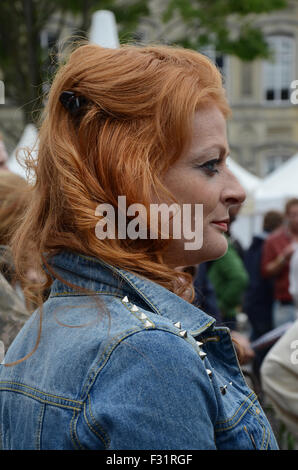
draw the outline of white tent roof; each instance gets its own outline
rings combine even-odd
[[[292,197],[298,197],[298,154],[295,155],[266,177],[257,189],[255,195],[256,199],[286,199]]]
[[[240,183],[244,188],[248,194],[249,194],[253,193],[261,182],[261,179],[250,173],[229,157],[227,163],[228,166],[231,171],[238,179]]]
[[[23,163],[25,155],[23,148],[30,148],[33,152],[34,155],[37,155],[38,145],[38,133],[36,127],[32,124],[28,124],[25,128],[22,135],[20,140],[15,149],[10,156],[7,163],[9,170],[17,174],[26,179],[26,171],[24,167],[17,161],[16,157],[17,155],[19,160]]]

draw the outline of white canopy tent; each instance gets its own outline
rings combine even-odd
[[[89,40],[91,43],[95,43],[103,47],[110,48],[119,48],[119,42],[116,22],[113,12],[106,10],[100,10],[95,12],[92,16],[92,20],[89,35]]]
[[[271,209],[283,210],[287,200],[293,197],[298,197],[298,153],[291,158],[273,172],[266,177],[256,190],[255,195],[255,206],[256,212],[263,213]]]
[[[255,193],[256,188],[260,185],[261,181],[261,179],[252,174],[246,170],[241,166],[229,157],[228,160],[227,164],[229,168],[232,172],[238,179],[241,184],[244,188],[248,196],[250,196]]]
[[[263,218],[265,213],[270,210],[276,210],[283,211],[287,200],[293,197],[298,197],[298,152],[265,178],[256,185],[244,206],[239,216],[232,227],[232,233],[235,234],[246,248],[249,244],[254,233],[259,233],[262,229]]]
[[[245,190],[246,194],[246,199],[240,212],[235,221],[231,227],[231,232],[240,242],[244,248],[248,247],[252,238],[255,222],[255,210],[254,195],[262,180],[249,172],[229,157],[227,164],[229,168],[236,177]]]

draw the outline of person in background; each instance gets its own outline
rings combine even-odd
[[[289,291],[293,299],[294,305],[296,309],[296,316],[298,319],[298,247],[297,247],[294,252],[290,260],[289,271]]]
[[[220,326],[223,322],[222,316],[218,306],[215,291],[208,277],[208,263],[203,263],[194,268],[193,274],[194,281],[195,297],[193,301],[193,304],[199,307],[205,312],[215,318],[218,326]],[[231,335],[234,340],[240,364],[245,364],[251,361],[254,356],[254,352],[251,348],[250,343],[246,336],[234,330],[231,330]]]
[[[242,306],[243,295],[248,283],[248,275],[241,257],[238,252],[238,248],[235,247],[235,241],[227,234],[228,249],[224,256],[208,263],[208,276],[215,290],[218,305],[221,312],[224,323],[232,330],[237,330],[236,319],[237,310]],[[230,207],[229,214],[233,221],[234,221],[241,206],[237,205],[234,207]]]
[[[249,283],[244,295],[243,306],[243,311],[247,314],[252,330],[250,340],[253,341],[272,329],[272,312],[274,299],[273,292],[273,283],[272,279],[264,278],[261,274],[261,262],[264,243],[268,236],[275,230],[283,224],[283,213],[271,210],[266,213],[263,220],[263,231],[254,237],[250,246],[244,253],[244,263],[249,276]],[[259,370],[262,360],[269,350],[268,348],[261,351],[257,352],[253,364],[254,371],[259,379]]]
[[[274,345],[264,359],[260,370],[262,387],[270,402],[271,402],[278,417],[285,425],[288,431],[290,431],[297,440],[298,438],[298,319],[293,324]]]
[[[234,248],[241,259],[243,262],[244,258],[244,250],[242,245],[239,240],[235,237],[231,231],[231,227],[233,223],[236,219],[241,208],[241,204],[239,204],[231,207],[229,211],[229,218],[230,218],[228,226],[227,235],[229,239],[230,245]]]
[[[8,155],[6,149],[3,138],[1,132],[0,135],[0,170],[8,170],[7,163],[8,159]]]
[[[218,325],[222,323],[222,316],[217,304],[216,294],[210,281],[207,274],[207,263],[202,263],[196,266],[190,266],[183,269],[184,272],[188,272],[192,276],[193,280],[193,284],[195,295],[194,299],[192,303],[214,318],[215,318]]]
[[[289,261],[298,243],[298,198],[293,198],[288,201],[285,207],[285,223],[277,230],[269,236],[265,242],[262,256],[261,267],[261,271],[264,278],[273,279],[274,287],[273,326],[274,328],[288,322],[295,321],[296,317],[293,299],[289,291]]]
[[[3,342],[6,350],[25,322],[29,317],[28,309],[23,294],[21,285],[15,278],[14,266],[9,245],[12,236],[26,210],[29,201],[28,196],[28,184],[23,178],[11,172],[0,170],[0,275],[0,338]]]

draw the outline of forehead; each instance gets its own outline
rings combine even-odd
[[[210,146],[222,146],[227,147],[227,141],[226,122],[225,118],[219,108],[212,104],[211,106],[201,109],[196,112],[194,117],[193,124],[192,144],[196,146],[198,145],[203,148]]]

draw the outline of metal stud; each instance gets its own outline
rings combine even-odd
[[[205,343],[199,342],[201,341],[196,341],[198,347],[200,347]]]
[[[140,314],[140,319],[144,320],[148,318],[147,317],[142,311]]]
[[[208,375],[210,379],[212,375],[212,371],[210,369],[206,369],[207,375],[208,373]]]
[[[139,310],[137,306],[136,305],[133,305],[132,309],[131,307],[131,311],[135,311],[134,312]]]
[[[185,330],[183,330],[179,332],[179,335],[184,338],[188,337],[187,336],[187,331]]]
[[[175,323],[174,322],[174,326],[177,328],[181,329],[181,322],[179,321]]]
[[[199,352],[199,356],[200,356],[203,361],[207,355],[205,352],[201,351]]]
[[[151,327],[154,325],[149,321],[147,319],[145,323],[144,324],[144,325],[146,328]]]
[[[122,300],[122,302],[128,303],[129,301],[127,296],[125,296]]]
[[[220,390],[223,395],[227,393],[226,392],[227,385],[223,385],[225,386],[221,386],[220,389]]]

